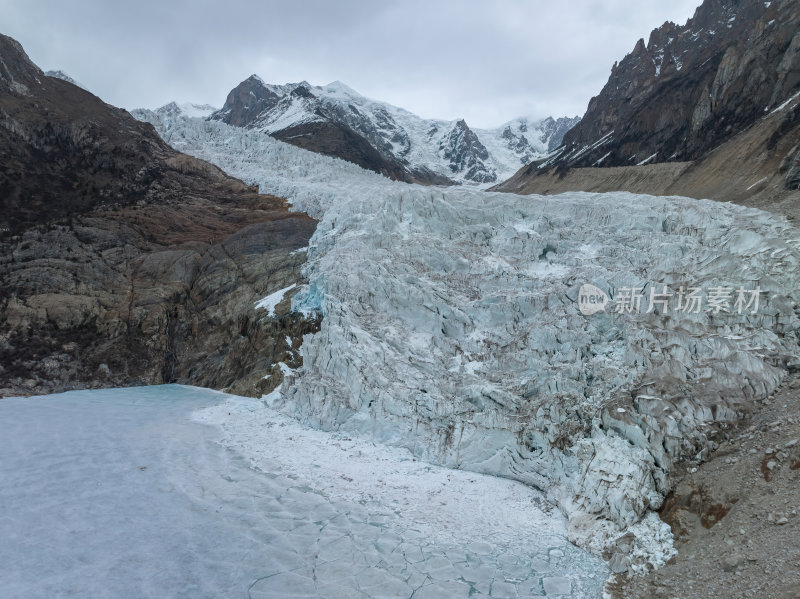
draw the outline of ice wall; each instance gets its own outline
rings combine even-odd
[[[383,442],[406,446],[424,459],[450,466],[516,478],[546,491],[570,516],[574,539],[597,549],[659,505],[670,488],[670,469],[676,458],[714,448],[706,430],[711,423],[734,421],[779,384],[785,364],[797,358],[799,248],[797,232],[780,219],[764,212],[707,201],[617,194],[571,194],[546,198],[415,188],[387,188],[383,191],[353,189],[326,209],[309,252],[309,288],[294,299],[296,309],[319,308],[325,315],[321,331],[303,342],[304,367],[286,384],[279,403],[284,410],[316,427],[366,433]],[[648,289],[677,293],[680,287],[761,289],[758,309],[737,310],[731,297],[727,312],[715,311],[648,313]],[[578,311],[577,294],[583,283],[593,284],[613,298],[606,311],[587,316]],[[625,287],[644,288],[640,312],[615,312]]]

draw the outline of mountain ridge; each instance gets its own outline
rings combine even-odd
[[[660,162],[696,160],[746,128],[787,99],[800,88],[800,8],[790,0],[705,0],[684,26],[668,22],[651,32],[648,43],[639,39],[632,52],[615,65],[603,90],[590,102],[582,122],[565,135],[563,161],[572,166],[619,166],[637,164],[647,160]],[[590,149],[577,156],[588,145]]]
[[[230,125],[261,130],[281,140],[310,150],[345,159],[397,180],[433,184],[455,184],[488,185],[509,176],[523,164],[546,153],[561,141],[564,133],[577,122],[577,118],[515,119],[494,129],[471,129],[464,120],[423,119],[402,108],[367,98],[338,80],[325,86],[314,86],[305,81],[280,85],[266,84],[258,75],[251,75],[229,93],[223,107],[208,117]]]

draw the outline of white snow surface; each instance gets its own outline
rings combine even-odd
[[[797,92],[780,105],[770,112],[770,116],[785,109],[787,107],[800,96],[800,92]]]
[[[280,302],[284,299],[285,295],[296,287],[295,283],[291,284],[291,285],[277,291],[263,298],[255,303],[255,309],[267,309],[267,316],[275,316],[275,309]]]
[[[423,464],[401,449],[384,447],[343,435],[317,432],[266,408],[263,402],[196,388],[169,386],[72,392],[44,397],[2,399],[0,405],[4,433],[0,438],[0,539],[0,575],[3,597],[33,599],[60,597],[132,599],[249,597],[254,599],[333,598],[455,598],[541,595],[545,589],[560,590],[568,597],[599,597],[607,571],[601,561],[567,542],[563,517],[551,511],[539,493],[518,483]]]
[[[143,117],[152,115],[152,119],[157,119],[164,123],[172,123],[186,119],[205,119],[218,109],[210,105],[206,104],[182,103],[171,102],[154,111],[144,109],[135,109],[130,112],[133,116],[142,120],[152,120]]]
[[[268,398],[270,406],[316,428],[365,437],[410,450],[417,457],[433,463],[520,480],[542,491],[568,515],[570,539],[599,553],[629,528],[641,536],[634,549],[658,564],[672,552],[669,532],[653,529],[650,511],[659,507],[671,484],[671,465],[677,457],[712,451],[709,425],[735,421],[776,388],[785,372],[780,365],[797,359],[800,324],[792,307],[800,303],[800,238],[784,218],[731,204],[620,193],[599,194],[575,193],[546,197],[489,193],[463,188],[432,188],[395,183],[351,165],[281,144],[263,133],[232,128],[219,123],[184,119],[168,124],[154,123],[175,148],[211,161],[233,175],[280,196],[321,221],[307,251],[307,284],[292,299],[293,310],[324,313],[320,332],[306,336],[300,349],[304,365],[286,378],[279,393]],[[577,310],[577,294],[582,283],[594,284],[613,299],[625,287],[666,289],[724,287],[762,290],[758,313],[645,313],[601,313],[586,317]]]
[[[178,105],[181,115],[194,118],[205,118],[209,116],[218,109],[210,105],[206,104],[183,103]]]

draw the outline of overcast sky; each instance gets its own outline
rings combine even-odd
[[[401,106],[424,117],[465,118],[471,126],[490,127],[522,115],[537,117],[582,115],[590,98],[598,93],[609,76],[611,65],[633,49],[635,42],[668,19],[683,24],[701,0],[470,0],[344,1],[167,0],[0,0],[0,32],[16,38],[42,69],[62,69],[112,105],[154,108],[170,101],[208,103],[220,107],[231,88],[254,72],[270,83],[307,81],[318,86],[339,79],[364,95]]]

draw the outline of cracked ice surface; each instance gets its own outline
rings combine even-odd
[[[0,400],[4,433],[0,439],[0,574],[4,597],[156,598],[167,597],[197,599],[227,597],[276,598],[522,597],[539,596],[599,597],[607,571],[600,560],[566,542],[564,517],[550,510],[536,491],[515,482],[432,466],[415,461],[407,451],[310,429],[265,407],[263,401],[238,398],[206,390],[173,386],[74,392],[38,398]]]

